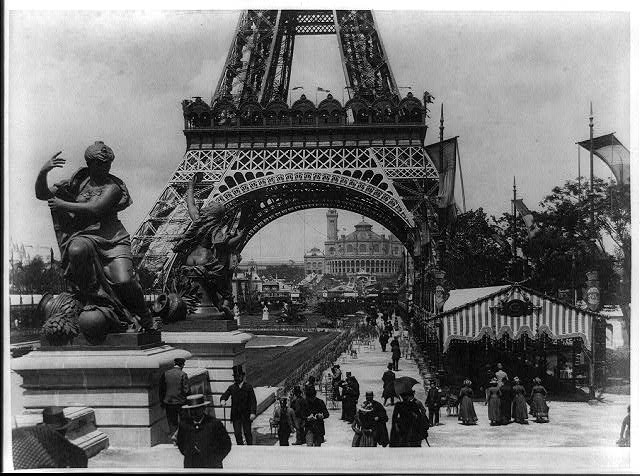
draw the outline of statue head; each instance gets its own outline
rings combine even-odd
[[[88,163],[91,161],[98,161],[111,164],[115,157],[113,150],[101,141],[96,141],[93,145],[89,146],[85,151],[84,157],[86,162]]]

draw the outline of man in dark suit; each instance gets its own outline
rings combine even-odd
[[[233,373],[234,383],[221,395],[220,400],[224,405],[230,396],[232,400],[231,411],[230,417],[233,425],[236,441],[238,445],[243,445],[243,432],[248,446],[253,444],[251,429],[251,422],[255,419],[257,410],[257,402],[254,390],[250,384],[244,380],[245,374],[241,365],[233,366]]]
[[[305,437],[307,446],[320,446],[324,440],[325,431],[324,420],[329,417],[329,413],[324,402],[320,399],[316,397],[316,389],[311,387],[305,387],[305,398],[306,404],[304,405],[302,415],[305,422]]]
[[[175,441],[175,437],[179,424],[179,417],[182,406],[186,404],[190,388],[187,374],[183,370],[185,363],[185,358],[176,358],[174,361],[174,367],[163,373],[160,380],[159,389],[161,406],[165,408],[169,429],[170,438]]]
[[[436,381],[432,379],[430,383],[430,387],[428,390],[426,398],[426,405],[428,409],[429,417],[429,426],[437,426],[439,423],[440,403],[441,399],[441,393],[440,389],[436,385]]]
[[[374,437],[376,444],[379,444],[384,447],[388,446],[389,442],[389,436],[387,428],[388,416],[384,406],[379,402],[374,399],[374,395],[372,391],[367,391],[365,394],[365,400],[372,403],[375,424]]]
[[[231,450],[231,440],[222,422],[214,417],[205,413],[205,409],[211,402],[206,400],[202,394],[198,394],[187,397],[187,404],[181,408],[189,414],[181,420],[177,436],[177,444],[180,451],[184,456],[184,468],[223,468],[222,464],[223,460]]]

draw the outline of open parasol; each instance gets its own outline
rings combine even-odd
[[[394,383],[394,388],[397,395],[399,396],[403,394],[409,393],[412,391],[412,387],[418,383],[416,379],[406,376],[395,378]]]

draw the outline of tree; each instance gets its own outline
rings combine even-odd
[[[492,225],[483,209],[479,208],[459,215],[451,234],[444,254],[442,266],[446,272],[447,278],[455,288],[481,287],[495,285],[502,282],[506,276],[506,272],[510,257],[510,253],[504,236],[504,232],[494,221]]]

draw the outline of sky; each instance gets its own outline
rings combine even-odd
[[[96,140],[104,140],[117,155],[111,171],[126,182],[135,202],[119,216],[133,235],[185,154],[181,100],[198,95],[209,100],[220,76],[238,18],[239,11],[10,11],[6,18],[5,83],[8,110],[5,174],[5,239],[57,250],[48,207],[34,197],[34,181],[41,166],[53,153],[62,150],[68,165],[51,173],[49,183],[65,178],[84,164],[83,150]],[[437,141],[440,103],[444,103],[445,137],[458,136],[467,209],[483,208],[495,216],[509,210],[514,175],[520,196],[532,211],[552,188],[578,176],[578,151],[575,142],[588,138],[589,103],[593,103],[595,135],[612,132],[631,149],[630,106],[630,18],[626,12],[447,12],[395,10],[374,13],[397,84],[421,98],[426,89],[435,96],[426,143]],[[285,216],[269,224],[250,241],[243,252],[243,258],[299,258],[313,246],[322,247],[326,234],[326,210],[308,210]],[[307,97],[315,102],[316,87],[327,89],[341,102],[345,83],[335,36],[297,38],[290,87],[303,86]],[[340,211],[339,228],[351,231],[361,215]],[[596,158],[595,175],[605,178],[613,176]],[[581,151],[582,175],[588,175],[588,152]],[[374,231],[389,233],[376,223]],[[459,181],[456,193],[460,204]]]

